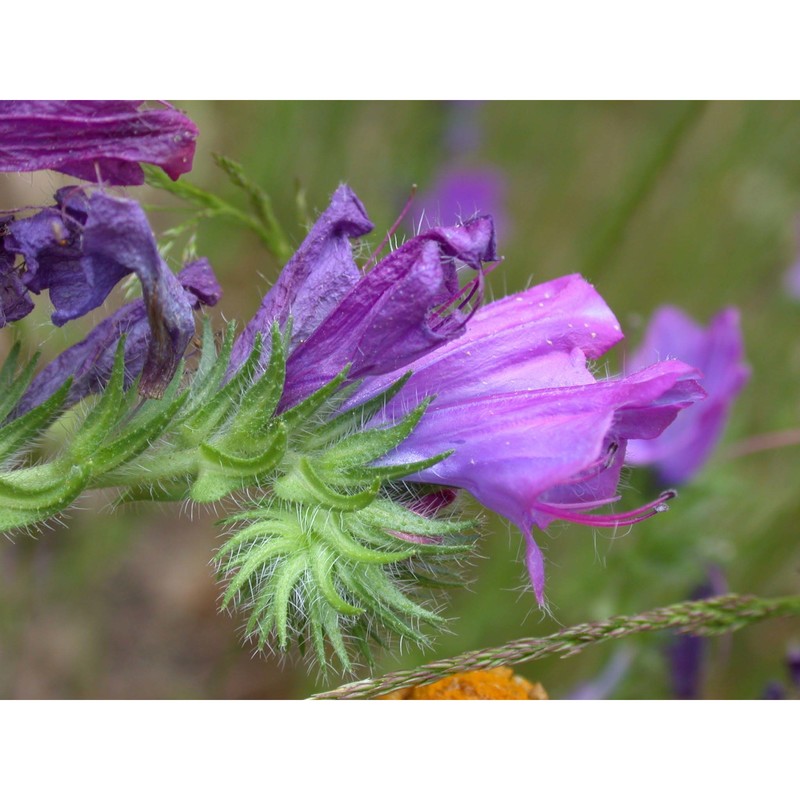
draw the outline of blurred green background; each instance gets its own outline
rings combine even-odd
[[[609,360],[613,372],[636,345],[651,312],[661,303],[675,303],[704,323],[725,305],[740,307],[752,378],[736,404],[723,442],[702,474],[671,504],[671,512],[617,533],[557,523],[538,537],[546,552],[551,618],[538,611],[521,563],[521,537],[503,521],[487,515],[478,554],[464,572],[470,583],[445,599],[453,631],[428,652],[406,647],[379,660],[383,672],[525,636],[547,635],[559,627],[685,600],[713,564],[721,567],[732,591],[770,595],[800,592],[800,446],[736,456],[735,448],[754,435],[800,428],[800,304],[783,291],[784,272],[798,256],[795,227],[800,208],[800,103],[556,102],[458,104],[423,102],[180,102],[202,131],[191,181],[235,201],[237,194],[210,158],[213,151],[233,157],[269,194],[294,244],[303,240],[304,224],[295,199],[301,187],[310,216],[323,209],[338,183],[346,180],[360,196],[377,226],[370,242],[374,247],[397,216],[415,182],[423,195],[446,167],[492,167],[503,176],[506,187],[503,209],[482,209],[505,217],[498,249],[506,261],[490,277],[490,293],[496,297],[569,272],[583,272],[618,315],[628,339]],[[18,536],[0,546],[0,696],[8,698],[255,698],[300,697],[342,682],[335,674],[322,681],[299,661],[256,656],[237,639],[242,620],[216,611],[218,589],[208,562],[219,540],[212,513],[144,506],[110,514],[109,496],[91,495],[67,517],[36,537]],[[759,698],[770,681],[784,680],[786,646],[800,643],[800,623],[791,620],[766,622],[712,643],[702,693],[709,698]],[[248,232],[213,221],[199,230],[198,252],[209,257],[226,292],[214,319],[249,319],[280,267]],[[671,695],[665,636],[647,635],[627,640],[628,669],[611,696],[660,699]],[[521,667],[519,673],[542,682],[552,697],[563,697],[599,675],[621,646],[607,644],[570,659],[551,658]],[[84,335],[92,320],[52,331],[46,297],[20,328],[27,346],[53,354]],[[53,188],[68,181],[49,175],[0,175],[0,208],[49,204]],[[656,491],[642,470],[625,475],[628,507],[648,501]],[[185,218],[181,212],[152,211],[154,229],[163,230]],[[133,197],[160,207],[174,201],[145,188],[128,190]],[[6,349],[12,335],[5,329],[0,348]]]

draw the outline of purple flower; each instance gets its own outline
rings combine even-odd
[[[351,380],[400,368],[462,333],[471,314],[467,307],[480,292],[483,262],[495,260],[494,233],[490,218],[478,217],[461,226],[433,228],[403,244],[364,275],[354,263],[349,238],[367,233],[372,226],[359,200],[347,186],[341,186],[333,196],[330,207],[324,212],[263,302],[260,309],[237,342],[230,363],[234,371],[249,354],[256,332],[266,333],[273,321],[283,324],[291,316],[293,322],[282,407],[290,407],[336,376],[349,363]],[[468,265],[476,274],[464,289],[459,288],[459,266]]]
[[[505,176],[498,170],[488,167],[449,167],[441,172],[429,192],[418,203],[423,210],[419,217],[419,226],[424,229],[434,224],[443,224],[454,225],[479,213],[491,213],[498,234],[507,232],[507,224],[504,211],[506,188]]]
[[[526,564],[539,603],[543,603],[544,560],[533,536],[532,527],[545,528],[554,518],[598,526],[626,525],[647,518],[663,508],[664,497],[631,512],[608,515],[586,513],[618,499],[617,486],[628,439],[650,439],[661,434],[681,409],[704,396],[694,369],[676,360],[661,362],[625,378],[597,381],[587,366],[587,358],[598,358],[622,337],[618,323],[598,293],[582,277],[572,274],[490,304],[476,313],[464,334],[410,365],[414,373],[397,396],[385,408],[381,419],[389,422],[405,414],[425,396],[436,395],[416,429],[383,463],[396,464],[425,459],[448,450],[456,451],[441,463],[416,474],[410,479],[466,489],[484,505],[509,519],[521,529],[527,545]],[[350,401],[351,406],[384,389],[401,375],[399,371],[365,381]]]
[[[708,395],[706,401],[683,414],[659,439],[637,442],[629,448],[627,458],[630,464],[653,465],[666,484],[687,482],[702,468],[722,434],[733,401],[748,380],[749,370],[744,361],[744,351],[738,311],[732,308],[720,312],[705,330],[677,308],[666,306],[656,312],[647,331],[644,341],[627,365],[631,371],[664,358],[679,358],[697,367],[703,374],[702,384]]]
[[[66,350],[36,376],[13,413],[15,418],[44,402],[71,376],[72,382],[66,405],[72,405],[88,395],[102,390],[109,380],[120,336],[125,335],[125,386],[130,386],[146,367],[153,351],[153,331],[148,318],[148,309],[144,300],[138,299],[126,305],[97,325],[85,339]],[[185,266],[175,279],[177,290],[171,285],[172,298],[170,302],[197,309],[200,305],[215,305],[222,295],[207,259],[200,259]],[[175,348],[169,355],[167,364],[160,366],[164,371],[160,378],[162,382],[170,380],[191,336],[190,330],[188,335],[175,342]]]
[[[165,104],[163,108],[142,108],[142,101],[0,101],[0,172],[27,172],[46,169],[55,170],[86,180],[118,185],[139,185],[145,180],[140,162],[156,164],[174,180],[191,170],[198,130],[192,121],[181,112]]]
[[[143,210],[135,201],[114,197],[99,191],[89,195],[77,187],[67,187],[56,193],[57,206],[45,209],[33,216],[10,223],[5,243],[6,252],[21,253],[26,263],[21,279],[27,288],[37,293],[47,288],[56,310],[52,318],[55,325],[61,325],[101,305],[117,282],[133,272],[141,279],[144,309],[150,328],[147,351],[142,370],[141,392],[147,396],[160,396],[168,383],[194,330],[192,304],[178,280],[163,261]]]

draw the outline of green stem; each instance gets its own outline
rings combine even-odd
[[[366,699],[407,687],[431,683],[452,674],[526,662],[556,654],[566,657],[579,653],[587,646],[636,634],[674,628],[680,632],[706,636],[722,634],[764,619],[783,616],[800,615],[800,595],[773,599],[731,594],[706,600],[682,603],[631,616],[616,616],[603,621],[579,624],[546,637],[517,639],[496,648],[467,652],[452,658],[439,660],[422,666],[344,685],[334,690],[315,695],[310,699]]]

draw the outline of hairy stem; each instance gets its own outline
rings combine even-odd
[[[617,639],[634,634],[674,628],[680,632],[706,636],[722,634],[764,619],[783,616],[800,615],[800,595],[773,599],[730,594],[701,601],[686,602],[631,616],[618,616],[602,621],[579,624],[546,637],[517,639],[496,648],[467,652],[452,658],[439,660],[416,668],[394,672],[381,677],[347,684],[330,691],[314,695],[311,699],[366,699],[407,687],[427,684],[456,673],[522,663],[556,654],[566,657],[579,653],[589,645]]]

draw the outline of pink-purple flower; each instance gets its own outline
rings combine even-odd
[[[618,499],[617,486],[628,440],[657,438],[681,410],[704,396],[694,369],[677,360],[662,361],[619,379],[596,380],[589,365],[623,337],[618,322],[597,292],[578,274],[564,277],[490,304],[472,313],[466,300],[480,294],[482,263],[495,260],[492,219],[478,216],[459,226],[435,228],[413,238],[364,275],[355,267],[348,239],[371,228],[358,199],[347,187],[340,187],[332,202],[268,296],[246,334],[250,340],[258,329],[264,334],[273,321],[293,320],[283,407],[291,407],[351,363],[350,379],[364,379],[344,408],[352,407],[386,389],[408,370],[414,374],[371,424],[393,423],[427,397],[435,397],[412,434],[381,463],[410,463],[453,450],[449,458],[413,476],[412,480],[466,489],[485,505],[518,525],[527,543],[527,566],[537,598],[543,603],[544,561],[532,533],[557,518],[593,525],[624,525],[649,517],[663,507],[663,497],[634,511],[606,515],[589,513]],[[334,279],[335,296],[329,297],[323,280],[313,278],[316,267]],[[463,268],[475,273],[462,289],[458,277]],[[242,340],[237,363],[249,352],[248,339]]]
[[[677,308],[665,305],[657,310],[650,323],[643,342],[628,363],[629,371],[638,370],[663,358],[679,358],[697,367],[703,375],[702,384],[708,396],[704,402],[687,411],[659,438],[633,443],[628,452],[627,459],[630,464],[652,466],[665,484],[677,484],[689,481],[706,463],[723,432],[733,402],[746,383],[750,371],[744,360],[744,348],[738,311],[733,308],[725,309],[714,317],[706,329]]]
[[[191,170],[198,130],[185,114],[166,104],[153,108],[143,106],[142,101],[0,101],[0,172],[28,172],[47,169],[59,171],[84,180],[117,185],[139,185],[145,180],[140,163],[153,164],[162,168],[173,180]]]

